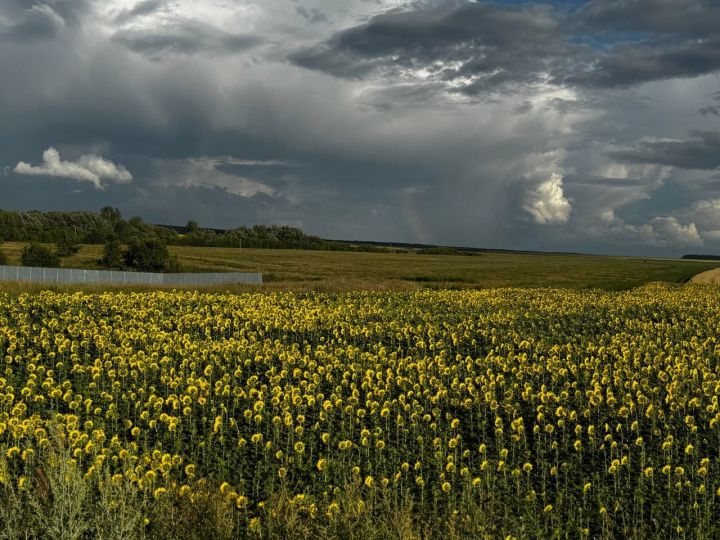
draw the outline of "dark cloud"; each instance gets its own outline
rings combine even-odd
[[[527,100],[516,106],[513,112],[517,114],[524,114],[529,112],[533,110],[533,105],[531,101]]]
[[[263,41],[259,36],[243,34],[231,34],[211,25],[187,20],[174,22],[158,29],[146,30],[124,30],[114,34],[114,39],[135,52],[154,58],[170,54],[192,55],[201,54],[219,55],[236,53],[254,47]]]
[[[125,24],[134,19],[155,13],[163,8],[168,4],[168,0],[144,0],[139,2],[131,8],[123,11],[115,17],[114,21],[118,24]]]
[[[200,186],[177,186],[144,182],[137,185],[111,185],[104,191],[79,186],[72,180],[33,178],[31,182],[25,178],[0,175],[0,189],[10,202],[3,204],[3,208],[51,210],[98,210],[109,203],[118,207],[125,216],[142,216],[150,222],[173,225],[185,223],[189,219],[198,219],[204,226],[228,228],[243,225],[266,224],[284,224],[303,225],[304,209],[292,206],[287,200],[262,194],[251,197],[238,196],[219,188]]]
[[[226,227],[257,223],[297,225],[323,237],[409,241],[494,247],[649,253],[670,235],[694,236],[692,213],[674,214],[678,204],[690,209],[697,198],[714,199],[717,146],[713,112],[697,115],[699,108],[716,106],[717,79],[697,73],[713,73],[717,37],[704,28],[700,17],[683,15],[679,1],[645,2],[649,6],[673,5],[675,21],[649,23],[627,13],[627,23],[584,9],[577,0],[471,2],[463,0],[376,1],[198,0],[65,0],[0,0],[0,49],[0,207],[95,210],[108,204],[152,222],[183,223],[192,217],[209,226]],[[92,154],[128,170],[133,182],[103,182],[104,191],[50,171],[87,163]],[[49,147],[55,147],[63,159],[39,161]],[[705,11],[712,4],[696,2]]]
[[[30,41],[53,38],[62,32],[67,23],[61,14],[50,4],[33,4],[22,9],[17,6],[13,9],[13,2],[4,8],[0,8],[0,14],[5,14],[10,21],[3,23],[0,18],[0,41]]]
[[[704,116],[708,116],[712,115],[716,116],[720,116],[720,105],[709,105],[699,109],[698,112]]]
[[[653,34],[671,34],[697,38],[717,35],[717,23],[720,19],[720,3],[714,0],[589,0],[577,11],[573,19],[573,26],[584,32],[606,33],[610,31],[635,33],[642,32]]]
[[[695,138],[684,141],[648,141],[639,143],[634,149],[618,151],[610,153],[613,158],[627,162],[644,163],[664,165],[686,169],[695,169],[712,170],[720,167],[720,131],[696,131],[692,133]]]
[[[483,3],[463,3],[412,11],[392,12],[373,17],[369,22],[337,33],[324,43],[295,52],[289,59],[297,65],[326,72],[340,77],[359,77],[375,72],[401,73],[407,70],[425,69],[437,80],[450,81],[474,77],[472,84],[464,85],[468,93],[476,93],[480,87],[492,88],[514,82],[533,82],[546,67],[545,58],[556,58],[568,48],[561,38],[560,21],[551,7],[541,5],[507,6]]]
[[[401,108],[410,108],[420,106],[433,100],[443,93],[444,87],[438,83],[422,83],[418,84],[401,84],[371,89],[364,92],[358,97],[358,102],[369,106],[379,111],[386,112]]]
[[[706,116],[714,115],[715,116],[720,116],[720,103],[715,105],[708,105],[699,109],[698,111],[701,115]],[[720,102],[720,91],[712,93],[712,97],[716,102]]]
[[[562,71],[558,73],[557,80],[566,84],[586,86],[596,88],[626,87],[663,79],[694,77],[715,72],[720,70],[720,39],[712,40],[696,40],[675,44],[657,44],[653,45],[633,44],[624,44],[615,46],[608,53],[597,56],[590,68],[579,67],[575,72],[563,76]]]
[[[300,66],[347,78],[390,75],[412,77],[415,70],[423,70],[424,77],[446,82],[449,90],[475,95],[542,82],[596,88],[626,87],[663,79],[697,76],[720,71],[720,42],[717,38],[716,23],[720,18],[720,5],[716,2],[669,2],[665,0],[603,2],[590,1],[577,11],[565,10],[543,4],[504,5],[484,2],[455,2],[405,11],[395,11],[373,17],[369,22],[338,32],[323,43],[294,52],[289,59]]]
[[[4,0],[0,6],[0,20],[5,22],[0,24],[0,38],[4,37],[25,40],[54,36],[65,27],[75,27],[94,12],[93,0],[53,0],[43,1],[21,0]]]
[[[301,16],[306,19],[310,22],[314,23],[325,22],[329,22],[329,20],[325,14],[319,9],[315,8],[307,8],[300,5],[296,7],[296,12]]]

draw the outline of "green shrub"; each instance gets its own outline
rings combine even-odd
[[[165,266],[164,271],[168,273],[178,273],[183,271],[182,267],[180,263],[177,255],[171,255],[168,259]]]
[[[21,256],[21,266],[54,268],[60,266],[60,259],[57,252],[39,244],[32,243],[22,249]]]
[[[104,246],[103,255],[99,262],[105,269],[115,269],[119,270],[123,269],[125,265],[124,260],[124,256],[122,246],[120,242],[116,237],[107,241]]]
[[[155,272],[163,272],[169,259],[169,253],[165,244],[158,239],[150,238],[146,239],[136,240],[132,241],[124,255],[124,262],[126,267],[140,271]]]
[[[66,257],[71,256],[77,253],[80,249],[80,245],[67,238],[60,241],[56,244],[56,251],[59,257]]]

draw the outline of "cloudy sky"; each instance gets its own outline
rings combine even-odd
[[[327,238],[387,240],[474,246],[670,256],[687,252],[720,253],[720,3],[716,0],[559,0],[535,1],[397,0],[1,0],[0,5],[0,207],[19,209],[97,209],[109,204],[154,223],[183,224],[190,218],[212,227],[285,223]]]

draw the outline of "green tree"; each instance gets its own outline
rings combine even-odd
[[[104,206],[100,211],[100,215],[114,230],[117,229],[122,221],[122,216],[120,210],[116,208],[109,206]]]
[[[39,244],[33,243],[23,248],[21,255],[21,266],[38,267],[43,267],[52,268],[60,266],[60,259],[57,252]]]
[[[80,249],[80,244],[76,242],[75,238],[69,234],[65,234],[61,240],[57,242],[56,246],[56,250],[57,254],[61,257],[67,257],[76,254]]]
[[[7,265],[8,261],[6,254],[5,254],[1,248],[2,245],[4,241],[2,237],[0,237],[0,265]]]
[[[189,220],[186,225],[186,229],[188,233],[194,233],[198,231],[199,229],[199,225],[197,221],[193,220]]]
[[[124,269],[124,255],[121,243],[117,238],[113,238],[104,243],[103,255],[99,262],[105,269]]]
[[[160,240],[153,238],[139,239],[133,240],[130,244],[124,255],[124,260],[125,266],[139,271],[160,272],[164,270],[169,259],[169,253],[165,244]]]

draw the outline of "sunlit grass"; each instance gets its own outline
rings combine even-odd
[[[234,271],[263,273],[264,290],[327,291],[378,290],[410,290],[424,288],[562,287],[567,288],[599,288],[607,290],[623,290],[656,281],[683,282],[700,272],[717,267],[717,262],[576,255],[547,255],[500,253],[485,253],[480,256],[420,255],[409,253],[364,253],[255,249],[171,247],[170,252],[177,255],[185,271],[214,272]],[[98,268],[103,246],[86,245],[75,255],[63,260],[63,266],[79,268]],[[18,264],[23,243],[5,243],[2,248],[8,254],[11,264]],[[13,290],[17,288],[0,284],[0,290]],[[243,287],[232,290],[247,290]]]

